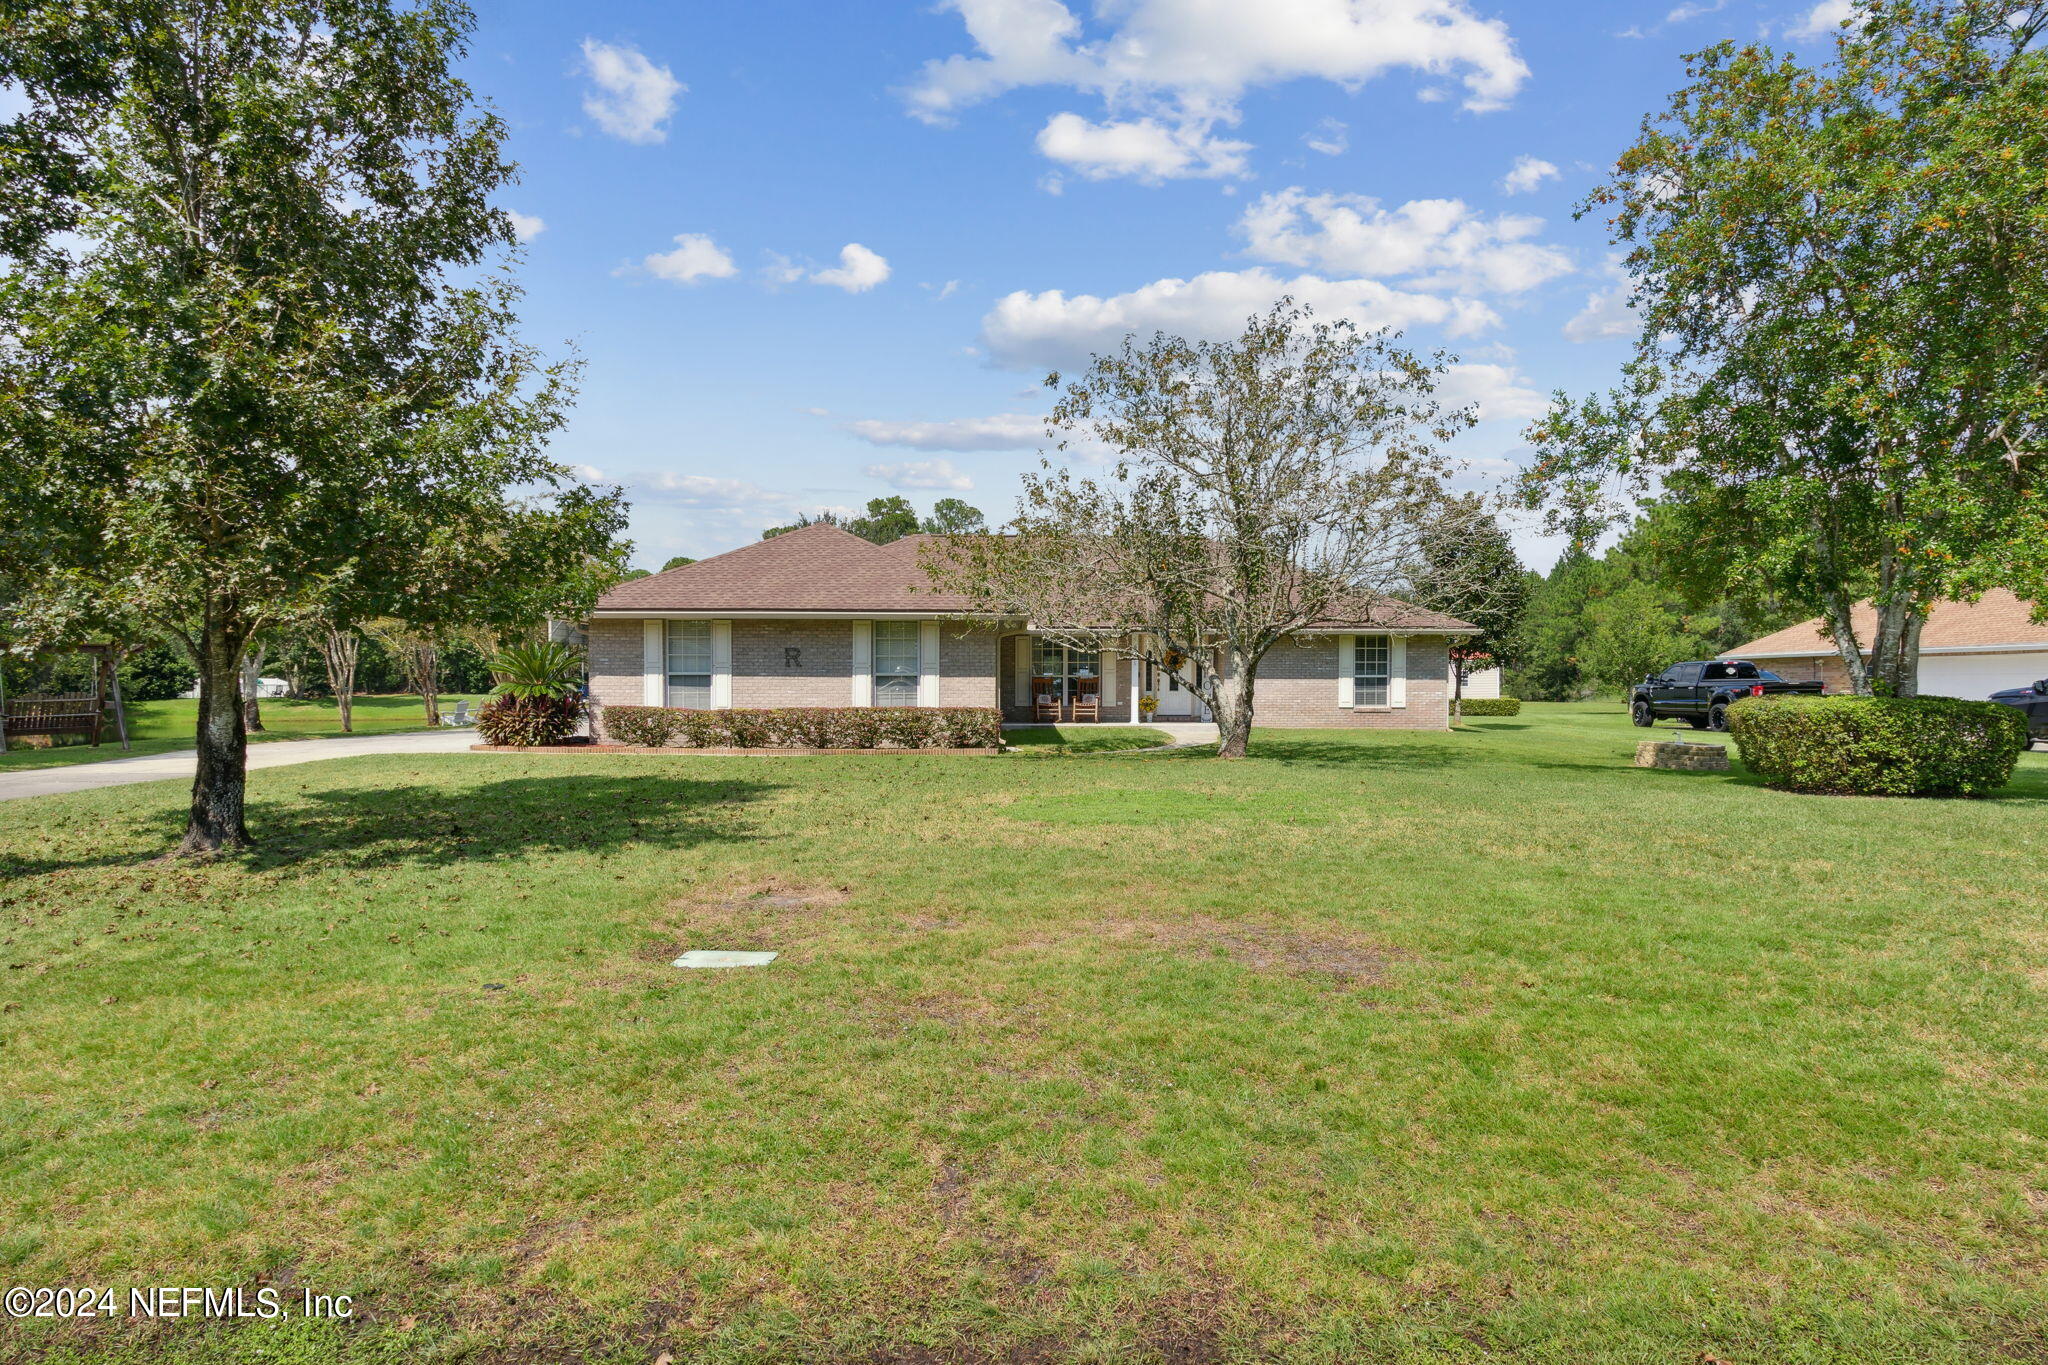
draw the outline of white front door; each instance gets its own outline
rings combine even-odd
[[[1204,710],[1194,687],[1197,665],[1184,663],[1179,670],[1169,670],[1160,665],[1147,666],[1157,684],[1154,692],[1159,702],[1155,714],[1156,719],[1190,720],[1199,718]]]

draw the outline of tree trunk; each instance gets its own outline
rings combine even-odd
[[[245,733],[260,733],[264,731],[259,704],[261,669],[267,650],[261,647],[245,648],[241,671],[241,703]]]
[[[422,642],[416,647],[415,684],[422,698],[426,726],[436,727],[441,723],[438,705],[438,650],[432,642]]]
[[[1250,731],[1253,717],[1253,697],[1256,663],[1234,651],[1229,655],[1227,671],[1212,674],[1208,701],[1220,735],[1218,758],[1241,759],[1247,756]]]
[[[246,738],[240,692],[240,665],[247,634],[237,631],[210,606],[199,643],[200,696],[197,735],[197,765],[187,830],[176,852],[179,856],[211,854],[249,845],[244,818]]]
[[[1453,693],[1451,699],[1451,725],[1456,726],[1462,723],[1462,688],[1465,677],[1467,665],[1463,660],[1452,659],[1452,673]]]
[[[1852,695],[1867,696],[1872,694],[1868,670],[1853,628],[1850,602],[1845,592],[1832,591],[1827,595],[1823,617],[1845,671]]]
[[[328,629],[323,634],[320,645],[330,687],[336,700],[341,731],[352,734],[352,711],[353,689],[361,638],[352,630]]]

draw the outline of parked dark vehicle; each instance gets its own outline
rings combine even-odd
[[[1789,682],[1747,660],[1714,660],[1677,663],[1660,675],[1647,676],[1643,683],[1631,689],[1630,712],[1634,725],[1647,728],[1660,719],[1682,719],[1696,729],[1727,730],[1727,706],[1744,697],[1774,695],[1821,695],[1824,689],[1821,682]]]
[[[2027,716],[2030,736],[2035,741],[2048,741],[2048,679],[2042,679],[2027,687],[2002,690],[1992,694],[1988,700],[2020,709]]]

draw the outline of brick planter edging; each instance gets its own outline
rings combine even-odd
[[[476,752],[527,754],[610,754],[732,756],[818,756],[860,754],[865,755],[996,755],[1005,751],[999,747],[938,748],[810,748],[785,746],[742,748],[723,747],[705,748],[678,746],[653,747],[599,743],[576,745],[504,746],[477,744],[469,747]]]

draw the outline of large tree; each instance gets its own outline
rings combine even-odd
[[[1915,694],[1920,626],[1932,602],[1998,585],[2048,599],[2048,462],[2041,447],[2048,420],[2048,290],[2048,67],[2038,46],[2048,11],[1980,0],[1866,0],[1838,35],[1832,62],[1814,70],[1764,45],[1724,43],[1691,57],[1688,83],[1643,131],[1581,211],[1611,210],[1643,332],[1623,385],[1603,397],[1560,401],[1530,435],[1541,452],[1524,492],[1576,529],[1624,513],[1631,498],[1662,493],[1695,560],[1713,564],[1733,596],[1773,598],[1824,618],[1856,691]],[[1865,594],[1877,604],[1875,631],[1858,638],[1850,607]]]
[[[557,503],[571,476],[544,451],[570,400],[572,373],[516,338],[512,225],[491,198],[514,174],[500,153],[505,128],[453,74],[474,20],[459,2],[384,0],[0,0],[0,84],[16,87],[28,106],[0,134],[0,437],[9,449],[6,515],[38,591],[118,598],[184,636],[200,673],[198,770],[183,851],[202,853],[246,843],[243,733],[236,669],[252,634],[347,594],[350,618],[410,615],[420,565],[451,540],[507,534],[522,508],[535,538],[556,548],[531,569],[596,552],[607,521]]]
[[[1062,642],[1167,666],[1178,660],[1216,658],[1222,667],[1203,670],[1197,687],[1221,731],[1220,757],[1239,758],[1247,753],[1257,675],[1265,655],[1296,631],[1333,621],[1362,622],[1393,609],[1387,599],[1450,589],[1431,577],[1436,566],[1463,562],[1447,542],[1475,534],[1476,521],[1445,493],[1443,444],[1472,421],[1469,411],[1442,408],[1433,391],[1449,357],[1418,357],[1382,334],[1317,319],[1285,299],[1230,341],[1198,343],[1160,334],[1142,345],[1133,337],[1067,384],[1048,422],[1055,439],[1097,441],[1117,453],[1106,478],[1083,478],[1048,461],[1042,474],[1026,476],[1018,514],[1000,536],[955,536],[936,543],[926,560],[938,581],[968,593],[982,610],[1018,614]]]
[[[1452,523],[1447,535],[1429,537],[1421,547],[1429,570],[1421,577],[1420,603],[1478,626],[1479,634],[1454,640],[1450,649],[1452,684],[1451,710],[1454,722],[1460,720],[1464,687],[1471,674],[1489,667],[1507,668],[1513,663],[1518,630],[1530,596],[1529,576],[1514,551],[1508,535],[1477,494],[1467,494],[1450,504],[1446,512]]]

